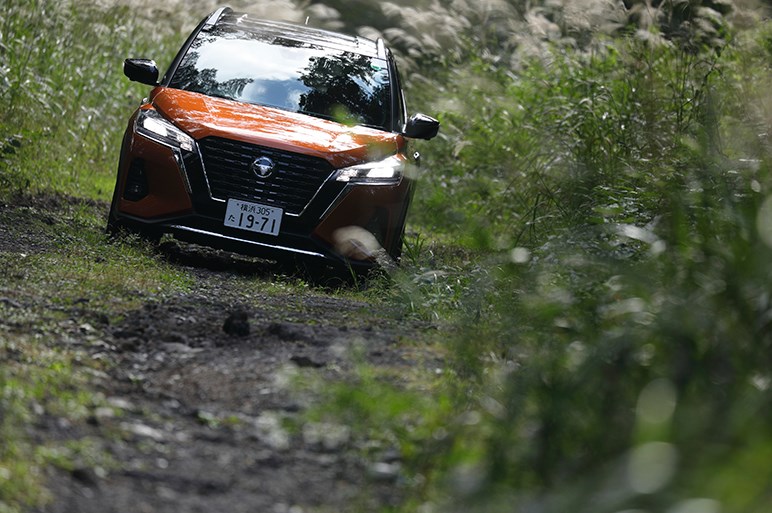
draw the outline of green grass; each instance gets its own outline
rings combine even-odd
[[[40,290],[53,290],[57,292],[48,297],[52,304],[72,305],[78,302],[87,303],[93,308],[119,312],[135,307],[151,295],[158,296],[173,292],[187,290],[193,281],[181,270],[163,261],[149,245],[140,240],[110,240],[104,231],[104,213],[102,208],[75,205],[58,211],[55,219],[46,218],[49,214],[36,207],[28,207],[16,210],[10,222],[36,226],[41,238],[46,239],[53,251],[22,253],[0,251],[3,258],[0,263],[5,278],[3,282],[4,294],[16,300],[24,299],[26,292],[36,296]]]

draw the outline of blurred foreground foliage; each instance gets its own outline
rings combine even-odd
[[[416,212],[419,223],[469,249],[474,256],[455,274],[451,268],[440,281],[450,290],[467,281],[450,322],[458,334],[450,343],[452,364],[446,391],[457,405],[443,429],[444,451],[432,446],[431,469],[443,469],[415,503],[416,511],[585,511],[762,512],[772,510],[772,349],[771,198],[772,192],[769,83],[772,76],[772,27],[762,21],[721,36],[721,42],[672,28],[672,23],[596,33],[586,46],[555,44],[517,64],[487,57],[484,51],[447,71],[444,96],[433,101],[444,125],[442,142],[426,149],[433,166],[425,172]]]

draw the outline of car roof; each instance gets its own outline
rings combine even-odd
[[[228,7],[222,7],[213,12],[205,21],[202,30],[207,31],[223,26],[267,36],[274,36],[296,41],[378,58],[388,59],[388,53],[382,39],[373,40],[359,36],[353,36],[302,25],[261,19],[242,12],[236,12]]]

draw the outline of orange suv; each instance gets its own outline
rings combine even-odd
[[[301,26],[262,20],[222,7],[198,24],[161,79],[154,60],[126,59],[123,71],[129,79],[154,87],[131,118],[123,140],[116,183],[107,226],[109,232],[130,231],[154,240],[169,232],[178,239],[283,262],[322,264],[318,269],[366,271],[376,265],[378,254],[400,258],[406,217],[415,182],[408,169],[417,164],[418,155],[409,153],[408,138],[430,139],[438,133],[439,121],[420,113],[408,118],[395,59],[382,42]]]

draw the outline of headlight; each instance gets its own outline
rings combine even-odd
[[[399,182],[404,173],[405,167],[405,161],[396,156],[392,156],[384,160],[362,164],[340,169],[336,175],[336,180],[341,182],[364,183],[394,183]]]
[[[165,119],[157,112],[151,109],[146,109],[139,112],[136,122],[136,132],[163,145],[188,151],[193,151],[194,140],[188,135],[173,125]]]

